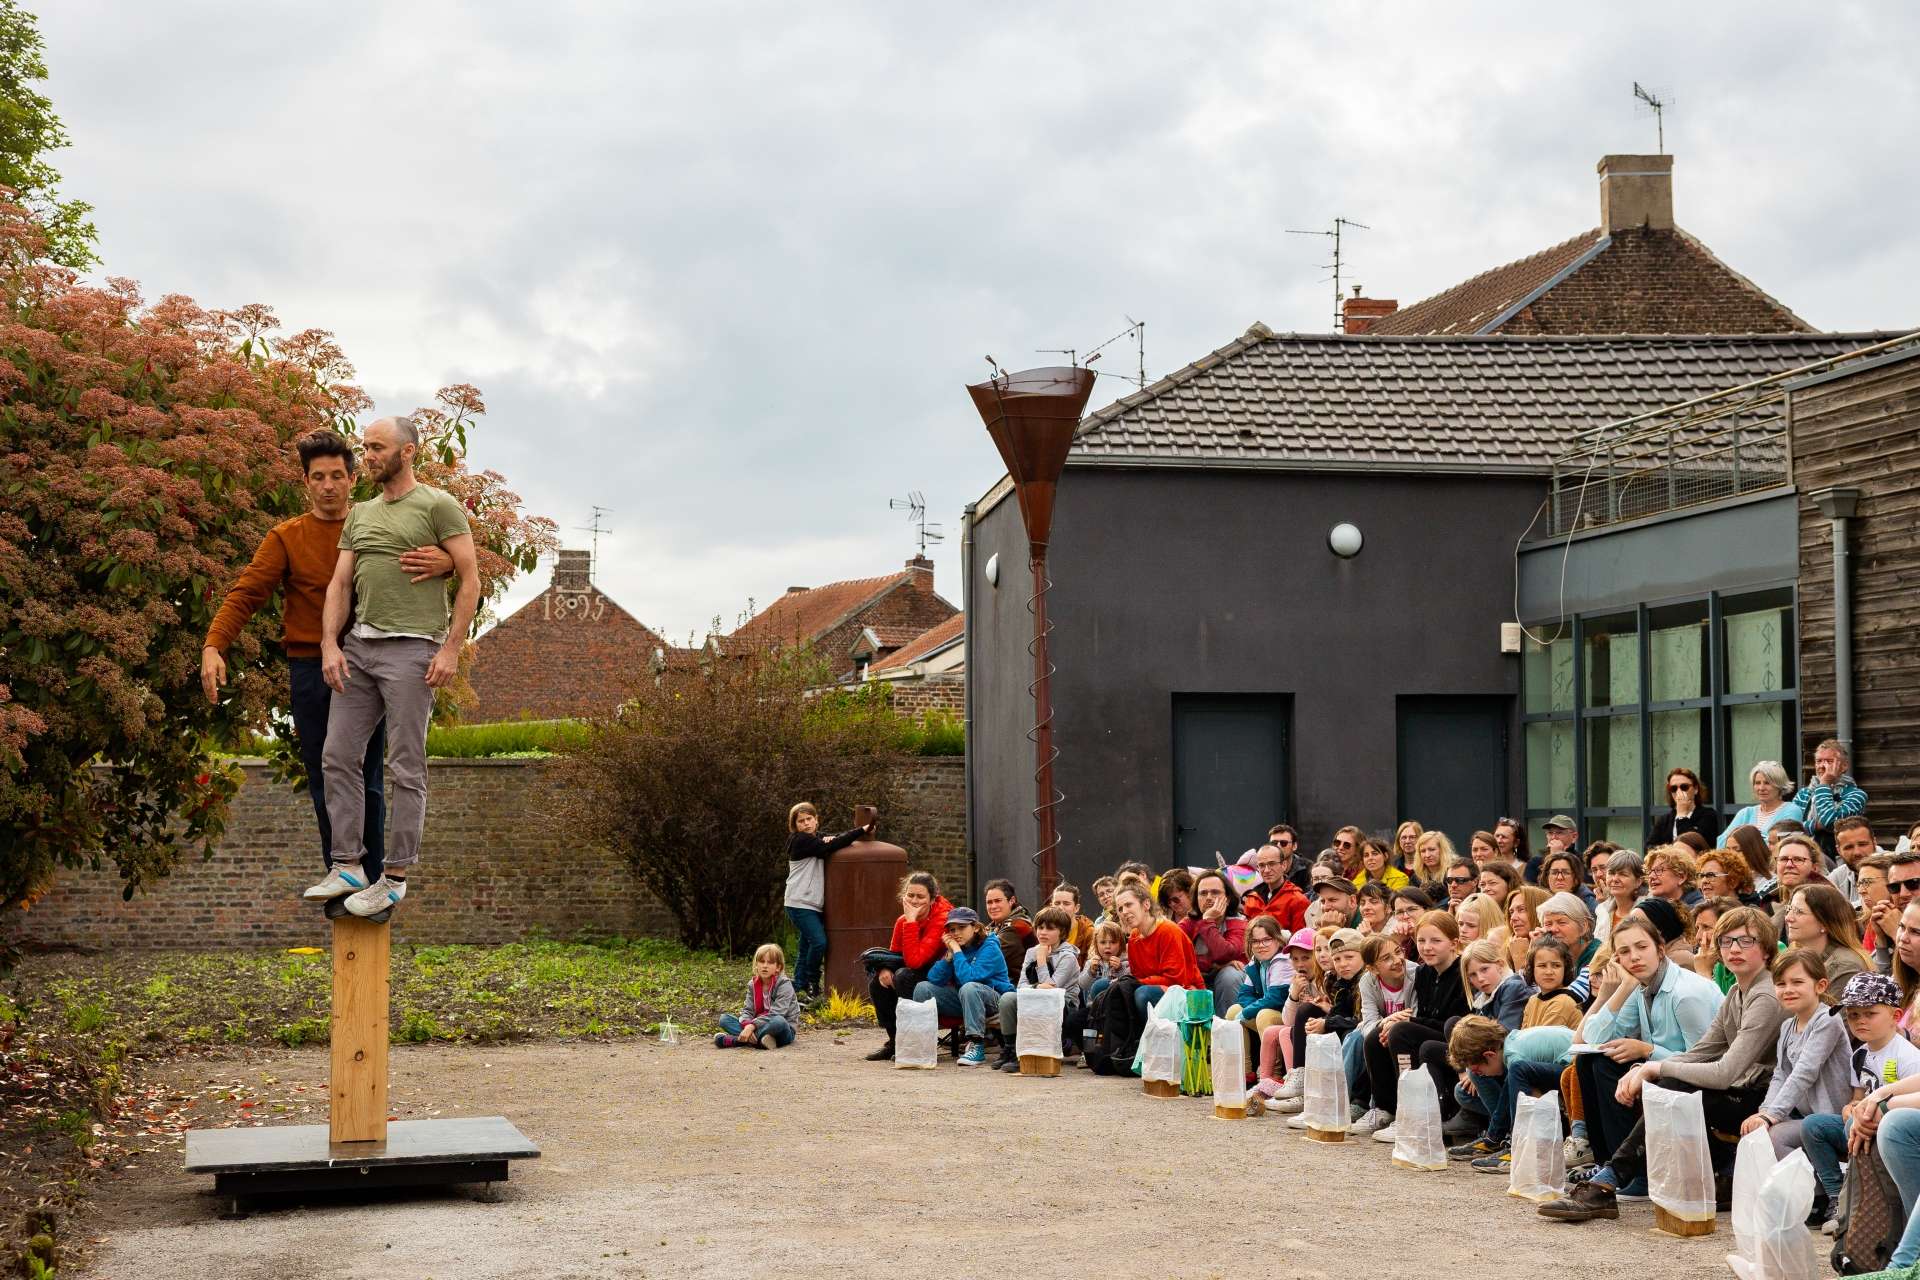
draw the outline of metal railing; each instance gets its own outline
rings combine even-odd
[[[1798,380],[1920,344],[1919,331],[1586,431],[1573,450],[1553,462],[1548,536],[1601,527],[1790,484],[1792,480],[1792,396],[1787,387]]]

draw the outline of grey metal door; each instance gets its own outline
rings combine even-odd
[[[1508,815],[1508,703],[1503,697],[1406,696],[1398,699],[1398,804],[1396,820],[1411,819],[1446,832],[1463,854],[1474,829],[1491,829],[1498,818]]]
[[[1290,699],[1277,695],[1175,694],[1173,703],[1174,849],[1176,865],[1213,866],[1216,850],[1230,861],[1262,840],[1269,826],[1288,817],[1288,732],[1291,715]]]

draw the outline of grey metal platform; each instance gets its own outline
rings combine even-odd
[[[305,1192],[445,1185],[506,1181],[512,1160],[537,1158],[541,1152],[505,1116],[391,1121],[385,1143],[330,1143],[328,1125],[190,1130],[186,1135],[185,1168],[188,1173],[213,1174],[215,1194],[229,1198],[234,1212],[251,1197]]]

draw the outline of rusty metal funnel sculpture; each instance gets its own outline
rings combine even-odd
[[[1056,853],[1060,841],[1055,810],[1065,796],[1054,788],[1052,767],[1058,753],[1053,744],[1048,638],[1051,628],[1046,609],[1046,594],[1050,586],[1045,567],[1057,488],[1076,428],[1092,391],[1095,375],[1089,368],[1047,367],[998,375],[987,382],[969,385],[967,389],[1012,478],[1027,533],[1033,590],[1027,606],[1034,619],[1034,636],[1029,645],[1036,673],[1029,689],[1035,701],[1036,723],[1028,735],[1035,745],[1036,817],[1039,845],[1035,858],[1042,898],[1057,884]]]

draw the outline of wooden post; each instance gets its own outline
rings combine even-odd
[[[1179,1085],[1169,1082],[1146,1079],[1143,1083],[1143,1092],[1150,1097],[1171,1099],[1181,1097]]]
[[[1018,1059],[1019,1074],[1024,1076],[1051,1077],[1059,1076],[1061,1068],[1060,1059],[1048,1056],[1036,1055],[1020,1055]]]
[[[390,926],[347,915],[333,920],[333,985],[331,1027],[330,1140],[334,1142],[384,1142],[387,1135],[388,1086]]]
[[[1712,1216],[1701,1219],[1684,1219],[1658,1205],[1654,1205],[1655,1229],[1668,1234],[1681,1237],[1692,1237],[1715,1233],[1715,1222]]]

